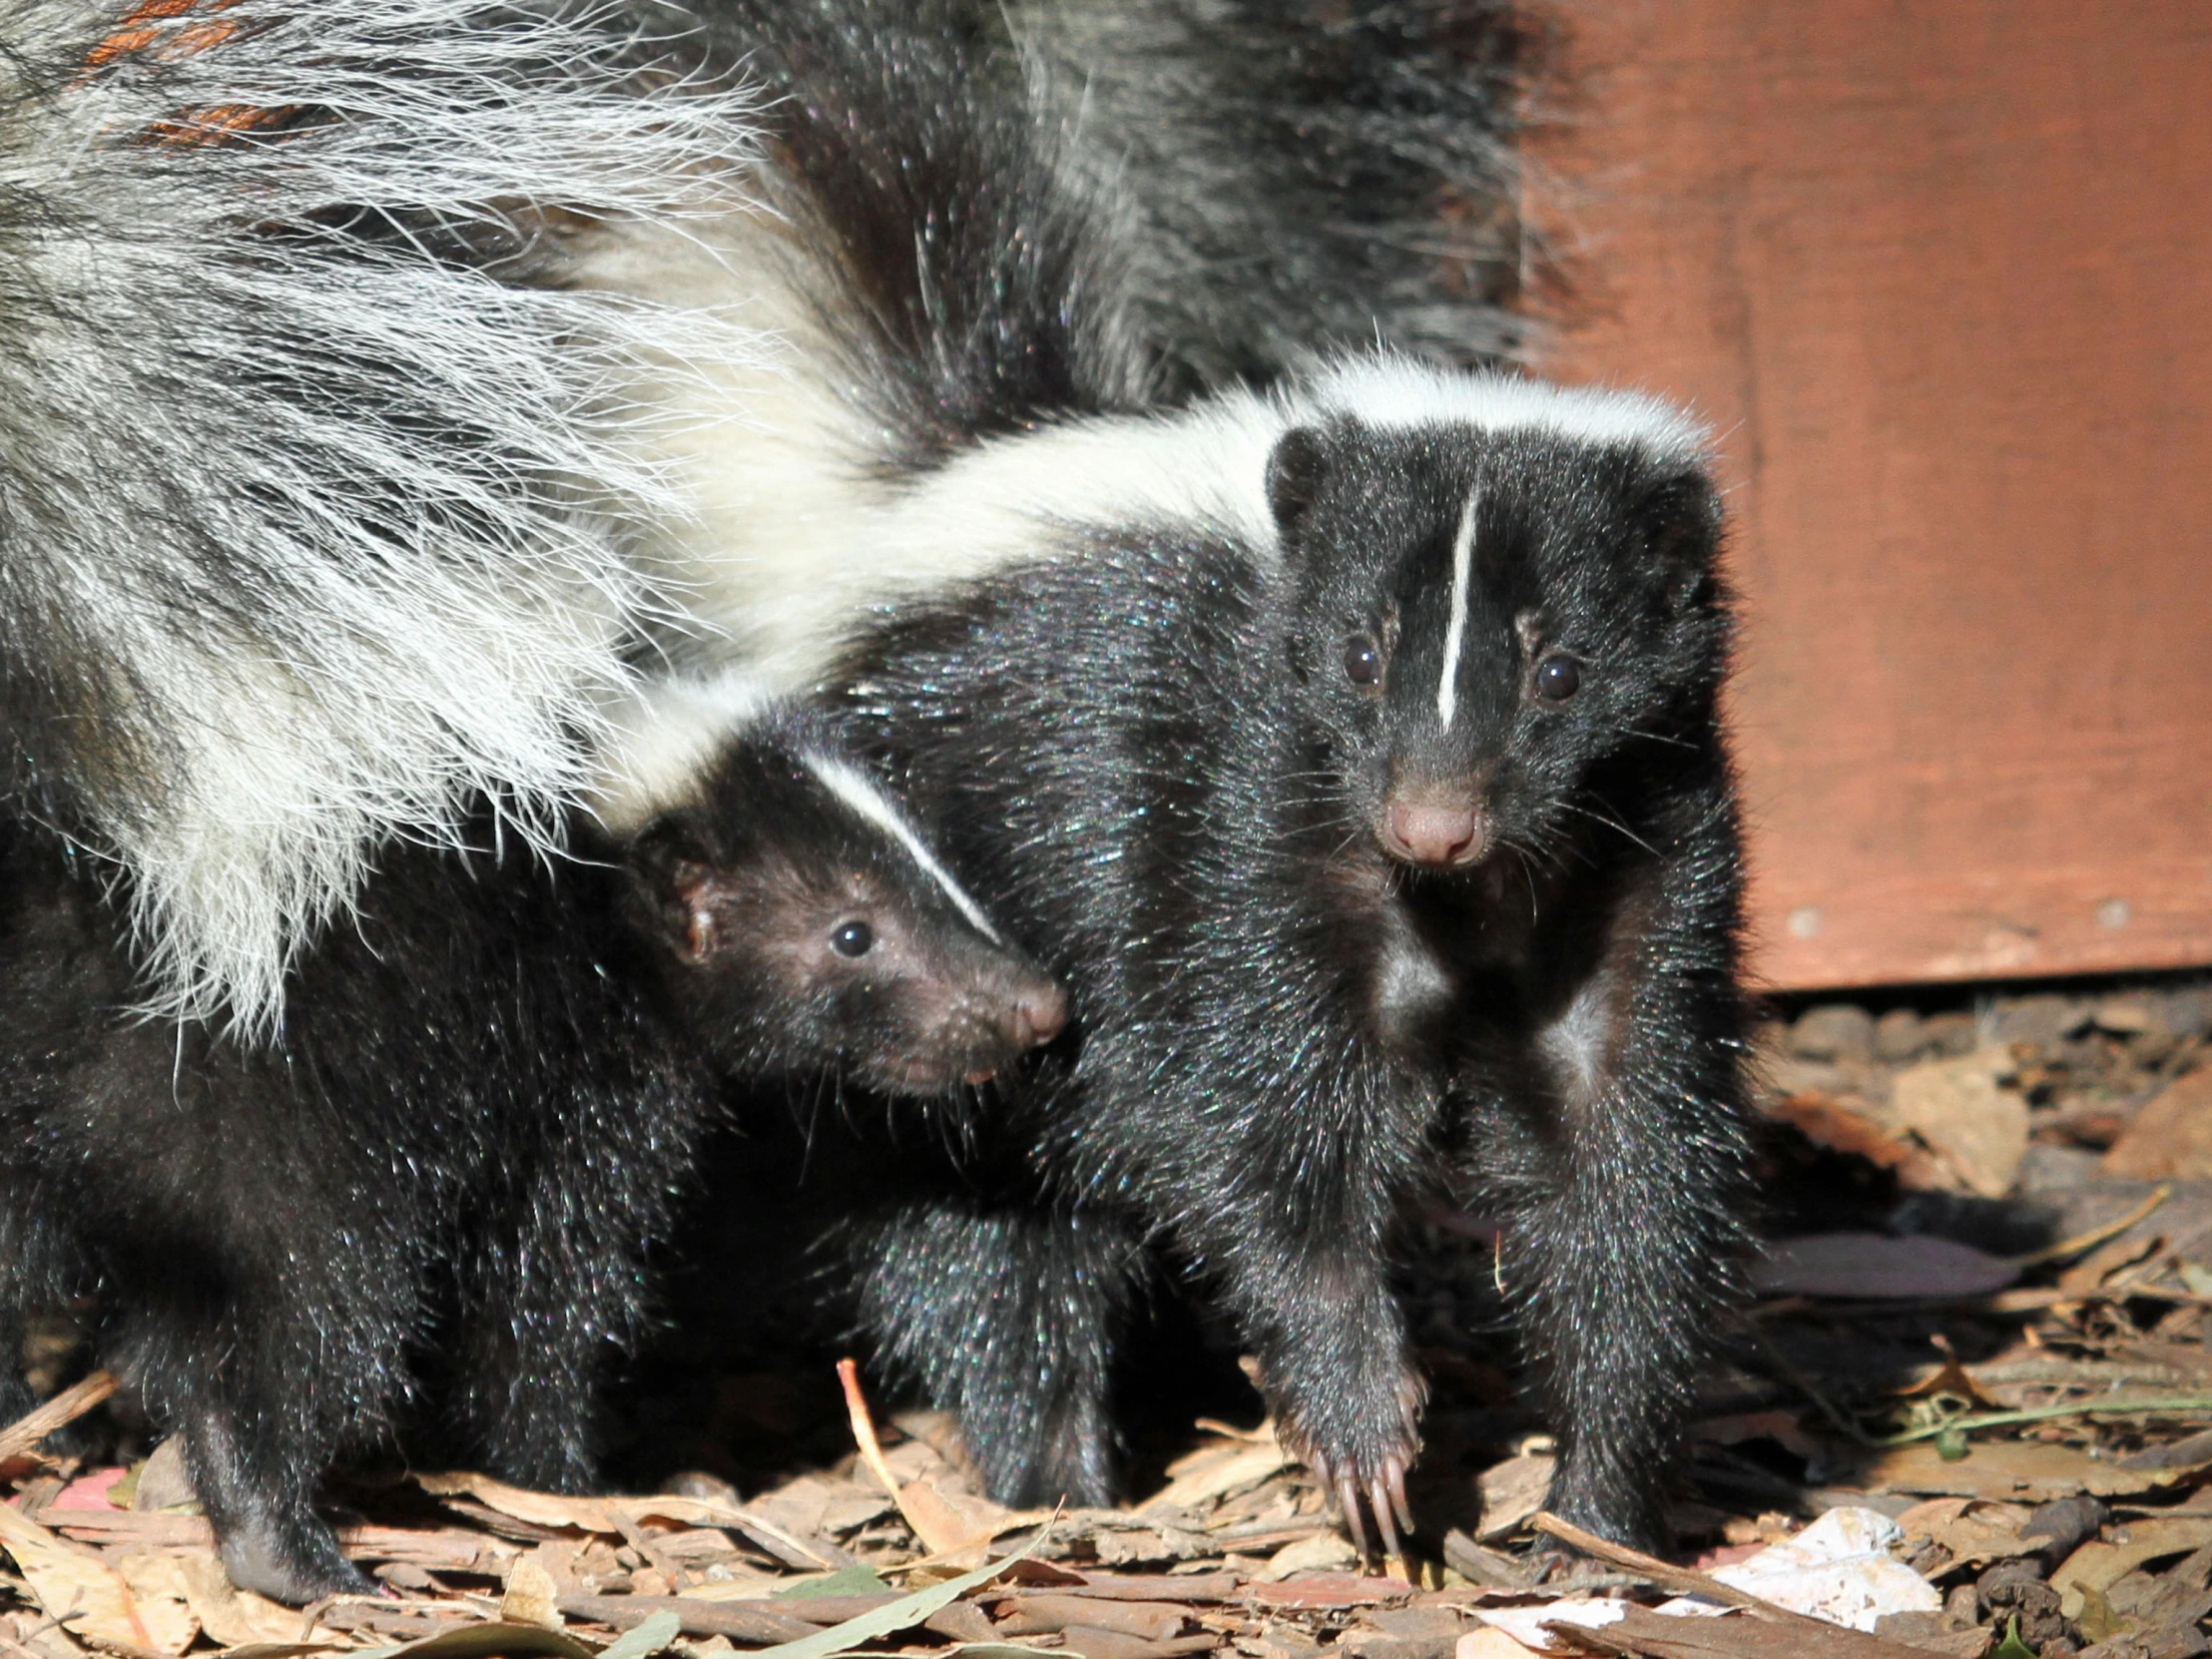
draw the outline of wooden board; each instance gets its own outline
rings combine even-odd
[[[1570,101],[1535,143],[1529,221],[1559,245],[1572,287],[1544,301],[1561,328],[1541,368],[1567,378],[1630,382],[1691,400],[1721,431],[1735,516],[1734,567],[1749,617],[1735,708],[1754,833],[1758,966],[1781,987],[2104,971],[2212,962],[2212,4],[2186,0],[1576,0],[1565,13]]]

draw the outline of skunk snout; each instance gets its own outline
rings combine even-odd
[[[1041,981],[1017,996],[1010,1015],[1010,1030],[1013,1042],[1019,1048],[1039,1047],[1051,1042],[1066,1025],[1069,999],[1057,984]]]
[[[1405,793],[1386,801],[1381,828],[1381,838],[1389,854],[1407,862],[1428,865],[1457,866],[1477,861],[1488,849],[1489,828],[1486,814],[1474,799],[1433,793]]]

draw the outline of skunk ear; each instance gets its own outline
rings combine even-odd
[[[1293,427],[1280,438],[1268,458],[1266,485],[1270,503],[1280,531],[1289,533],[1317,499],[1328,472],[1328,455],[1320,432],[1308,427]]]
[[[728,886],[706,848],[696,827],[679,815],[659,819],[639,833],[629,847],[628,860],[644,901],[671,948],[685,961],[696,966],[709,960],[721,946]]]
[[[1723,518],[1718,491],[1704,470],[1684,470],[1650,483],[1631,510],[1654,565],[1676,610],[1687,609],[1710,595]]]

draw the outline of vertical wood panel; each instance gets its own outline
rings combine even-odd
[[[1722,431],[1735,515],[1734,565],[1750,617],[1736,707],[1753,822],[1759,966],[1778,985],[1809,986],[2148,967],[2212,961],[2212,14],[2202,0],[1586,0],[1566,14],[1577,104],[1536,142],[1530,221],[1559,240],[1577,284],[1551,306],[1560,330],[1546,371],[1643,385],[1691,400]]]

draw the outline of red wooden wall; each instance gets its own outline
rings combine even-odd
[[[1528,219],[1557,245],[1570,284],[1543,302],[1558,324],[1546,371],[1636,384],[1690,399],[1722,433],[1735,520],[1734,564],[1749,616],[1736,709],[1753,824],[1760,968],[1790,988],[2212,963],[2212,5],[2200,0],[1579,0],[1564,12],[1566,100],[1534,142]]]

